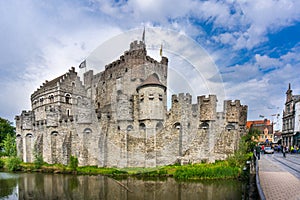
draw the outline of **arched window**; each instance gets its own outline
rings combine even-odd
[[[54,95],[52,94],[51,93],[48,97],[49,100],[52,104],[54,101]]]
[[[157,132],[162,130],[163,129],[163,125],[162,122],[158,122],[156,125],[156,130]]]
[[[159,94],[159,100],[162,101],[163,99],[163,95],[161,94]]]
[[[146,131],[146,125],[144,123],[140,123],[139,125],[139,129],[144,131],[145,129]]]
[[[16,137],[17,138],[21,138],[21,134],[17,134]]]
[[[126,130],[128,131],[132,131],[133,130],[133,126],[132,125],[128,125]]]
[[[26,133],[26,137],[31,138],[33,137],[33,134],[32,133],[28,133],[27,135]]]
[[[71,95],[67,93],[66,95],[65,93],[65,100],[66,104],[71,104]]]
[[[83,132],[83,133],[88,134],[92,133],[92,130],[89,128],[85,128]]]
[[[232,124],[228,124],[226,127],[226,130],[229,131],[236,129],[234,128],[236,127]]]
[[[57,136],[58,134],[58,132],[57,131],[53,131],[52,133],[51,131],[51,136]]]
[[[69,117],[71,115],[70,110],[71,109],[67,109],[66,111],[66,115]]]
[[[173,128],[178,129],[178,130],[181,129],[181,124],[178,122],[176,122],[173,126]]]
[[[204,122],[200,124],[199,128],[202,129],[207,130],[209,128],[209,124],[206,122]]]

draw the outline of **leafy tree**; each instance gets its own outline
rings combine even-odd
[[[3,140],[1,144],[2,148],[2,154],[5,156],[13,157],[17,155],[16,144],[16,139],[15,135],[11,136],[10,134],[7,134],[4,140]]]
[[[0,117],[0,151],[1,149],[1,145],[5,139],[7,135],[14,136],[15,136],[15,127],[11,125],[13,124],[6,119],[4,119]],[[2,146],[3,148],[3,145]]]
[[[37,169],[41,168],[44,163],[43,158],[41,154],[36,153],[35,156],[34,165],[36,169]]]
[[[244,142],[247,143],[247,148],[248,146],[247,151],[248,153],[253,151],[254,148],[257,142],[254,140],[258,140],[260,133],[260,131],[256,129],[250,129],[248,133],[249,134],[244,135],[242,138],[242,140],[246,141]]]
[[[6,168],[10,171],[17,171],[21,169],[21,162],[22,162],[20,158],[16,157],[9,157],[6,161],[6,165],[5,163]]]

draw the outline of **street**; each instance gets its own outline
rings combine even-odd
[[[262,152],[261,156],[262,158],[274,163],[285,171],[288,171],[300,180],[300,154],[292,154],[288,153],[286,154],[286,158],[284,158],[282,153],[280,152],[276,152],[273,154],[263,154]]]

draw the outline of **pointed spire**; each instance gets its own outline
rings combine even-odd
[[[291,90],[291,83],[289,83],[288,90]]]
[[[162,51],[163,45],[161,43],[160,54],[161,58],[162,56]]]
[[[145,42],[145,25],[144,28],[142,36],[142,40],[144,44]]]

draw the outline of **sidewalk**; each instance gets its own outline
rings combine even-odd
[[[261,158],[258,162],[259,170],[259,178],[261,187],[266,199],[267,200],[279,199],[286,200],[284,199],[291,200],[300,200],[300,183],[299,179],[298,179],[290,173],[281,168],[273,162],[265,159],[262,155]]]

